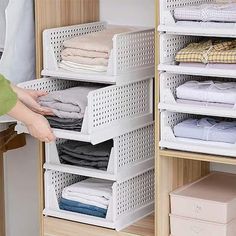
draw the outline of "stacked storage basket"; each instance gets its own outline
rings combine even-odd
[[[58,129],[53,129],[57,139],[55,143],[46,144],[45,182],[45,204],[44,215],[120,230],[152,212],[154,208],[154,137],[153,114],[153,88],[154,66],[154,29],[141,28],[135,31],[116,35],[113,39],[113,48],[109,60],[108,71],[101,73],[72,73],[59,68],[58,64],[61,60],[61,53],[64,41],[73,37],[103,30],[108,26],[103,22],[90,23],[90,24],[71,26],[46,30],[43,35],[44,43],[44,69],[42,73],[45,78],[21,84],[22,87],[51,92],[77,86],[83,86],[85,82],[106,84],[103,88],[90,92],[88,96],[88,103],[83,121],[81,132],[69,131]],[[62,189],[73,184],[90,177],[112,181],[112,198],[109,203],[106,219],[62,210],[59,207],[59,201],[62,196]],[[60,161],[57,146],[67,140],[81,141],[95,145],[108,140],[113,140],[113,145],[110,156],[107,170],[98,170],[64,164]],[[17,130],[23,132],[28,132],[22,124],[17,124]]]
[[[160,24],[158,28],[160,35],[160,62],[158,69],[160,72],[160,99],[159,108],[161,112],[160,119],[160,129],[161,133],[160,142],[160,147],[164,149],[169,149],[192,152],[233,157],[236,157],[236,144],[218,142],[204,141],[192,138],[179,138],[174,135],[174,127],[179,123],[189,118],[202,118],[203,116],[214,117],[221,117],[225,120],[235,121],[236,116],[235,109],[233,107],[223,107],[216,103],[206,104],[199,102],[192,103],[186,100],[178,101],[176,88],[188,81],[200,81],[198,82],[213,80],[223,82],[234,82],[236,77],[235,69],[225,69],[210,67],[197,67],[190,63],[178,64],[175,60],[176,53],[191,43],[198,42],[205,37],[232,38],[236,38],[235,23],[188,21],[177,21],[174,16],[174,10],[178,8],[194,6],[200,6],[201,4],[216,3],[218,1],[210,0],[160,0]],[[193,220],[190,232],[186,233],[187,231],[188,223],[173,222],[173,214],[170,219],[171,234],[175,236],[187,234],[189,235],[216,235],[212,227],[209,231],[199,230],[195,230],[197,222]],[[181,229],[183,233],[176,233],[176,228]],[[183,205],[177,205],[184,209]],[[229,235],[227,234],[219,234],[222,235]]]

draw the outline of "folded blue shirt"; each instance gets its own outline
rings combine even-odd
[[[105,209],[90,205],[81,203],[79,202],[69,200],[62,198],[61,199],[59,203],[59,206],[61,210],[65,210],[78,213],[89,215],[97,217],[105,218],[107,213],[107,209]]]

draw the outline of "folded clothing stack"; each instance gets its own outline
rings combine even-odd
[[[90,92],[97,89],[102,88],[97,86],[85,86],[81,87],[74,87],[69,89],[58,91],[52,92],[45,96],[39,98],[39,102],[41,106],[47,107],[51,109],[54,115],[53,117],[48,116],[47,118],[50,124],[54,128],[72,130],[80,131],[82,126],[83,119],[87,105],[88,98],[87,97]]]
[[[190,6],[178,8],[177,7],[174,11],[174,16],[176,20],[197,21],[209,22],[213,21],[218,22],[236,22],[236,3],[219,3],[214,4],[208,3],[209,4],[204,4],[197,6]]]
[[[108,67],[109,59],[111,51],[113,47],[113,37],[117,34],[133,31],[135,28],[128,27],[122,26],[111,26],[106,29],[101,31],[89,34],[83,35],[67,40],[63,43],[64,49],[61,54],[62,60],[60,64],[59,62],[59,67],[66,70],[73,72],[93,71],[96,72],[106,72]]]
[[[176,89],[177,102],[186,102],[194,104],[197,104],[194,102],[201,102],[198,104],[207,105],[213,105],[229,107],[234,108],[236,107],[236,82],[230,82],[208,81],[188,81],[181,85]]]
[[[236,41],[235,39],[233,40],[209,40],[205,41],[205,40],[198,43],[191,43],[186,47],[180,50],[177,54],[175,58],[176,61],[182,63],[193,63],[214,64],[235,64],[235,69],[236,67]]]
[[[69,140],[62,144],[58,146],[58,150],[60,158],[62,161],[62,163],[67,164],[79,166],[89,168],[95,168],[101,170],[107,170],[107,168],[110,156],[111,150],[113,146],[113,141],[111,140],[101,143],[102,144],[93,145],[89,143],[74,141]]]
[[[200,140],[218,142],[234,144],[236,143],[236,122],[230,121],[232,122],[217,120],[213,118],[210,118],[206,117],[208,118],[196,119],[188,119],[182,122],[181,122],[174,127],[174,133],[176,137],[181,138],[196,139]]]
[[[82,181],[65,188],[62,193],[62,198],[60,199],[59,206],[61,210],[64,210],[79,213],[98,217],[105,218],[107,213],[108,208],[112,195],[112,187],[113,183],[111,181],[92,178],[87,179]]]

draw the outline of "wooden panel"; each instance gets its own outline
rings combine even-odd
[[[4,168],[3,153],[0,152],[0,220],[0,234],[1,236],[5,236],[5,204],[4,187]]]
[[[170,204],[169,193],[175,189],[185,184],[192,182],[209,173],[209,163],[207,162],[196,161],[192,160],[180,159],[172,157],[167,158],[160,156],[158,160],[158,170],[157,168],[158,176],[158,184],[157,182],[158,188],[158,231],[157,235],[165,236],[169,236],[170,232],[169,231],[169,222]]]
[[[89,225],[72,222],[70,221],[62,220],[50,217],[44,217],[44,236],[76,236],[80,235],[93,236],[154,236],[154,218],[152,214],[151,216],[147,217],[144,219],[136,223],[132,226],[120,232],[113,230],[103,228]]]
[[[161,156],[170,157],[174,157],[172,156],[179,158],[195,160],[212,162],[217,163],[233,165],[236,165],[236,159],[231,157],[222,156],[205,154],[198,153],[194,153],[181,151],[170,150],[166,149],[167,150],[160,150],[160,154]]]
[[[99,0],[35,0],[35,6],[36,28],[36,70],[37,78],[39,78],[42,70],[43,55],[42,52],[42,33],[44,29],[63,26],[91,22],[99,20]]]

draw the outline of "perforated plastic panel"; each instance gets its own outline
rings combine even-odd
[[[140,68],[148,66],[153,66],[155,62],[155,53],[154,55],[155,47],[155,34],[154,30],[146,30],[143,31],[132,33],[117,35],[114,41],[114,53],[115,61],[114,59],[115,69],[115,74],[118,74],[133,70],[137,68]]]
[[[154,200],[154,171],[153,169],[142,173],[124,181],[116,182],[113,187],[113,207],[114,209],[112,218],[115,220],[122,219],[122,215],[126,213],[129,214],[137,210],[141,210],[146,206],[152,204]],[[82,176],[64,173],[58,171],[46,170],[45,177],[45,190],[54,189],[54,191],[46,192],[46,200],[48,204],[45,205],[52,211],[60,212],[57,206],[62,194],[62,190],[66,187],[72,184],[80,181],[87,178]],[[63,212],[64,215],[67,214],[67,219],[70,219],[70,214],[69,210],[67,213]],[[52,195],[56,193],[56,198]],[[91,224],[93,221],[91,217]],[[125,222],[126,225],[129,222]],[[133,218],[131,216],[130,220]]]
[[[49,92],[57,91],[67,89],[73,87],[82,85],[82,83],[68,80],[61,80],[54,78],[46,78],[42,79],[34,80],[22,83],[17,86],[19,86],[23,88],[37,90],[41,90]]]
[[[180,113],[170,112],[167,111],[162,113],[161,118],[162,119],[161,122],[165,123],[165,124],[173,129],[174,127],[174,126],[183,121],[186,119],[191,118],[198,117],[200,116],[197,116],[189,114]]]
[[[50,185],[54,185],[53,186],[55,190],[58,201],[61,198],[63,189],[66,187],[83,180],[86,179],[85,177],[61,172],[56,171],[52,171],[50,172],[51,176],[51,181]]]
[[[117,183],[117,215],[119,216],[133,210],[151,202],[154,200],[154,170],[149,170],[149,171],[135,177],[126,181],[119,183]]]
[[[102,126],[106,126],[110,124],[119,120],[123,120],[129,117],[130,118],[143,115],[150,112],[152,110],[151,97],[152,80],[145,80],[121,86],[113,86],[105,88],[100,90],[94,91],[89,95],[89,114],[91,115],[90,126],[94,129]]]
[[[147,80],[135,82],[119,86],[118,85],[110,86],[93,91],[89,93],[88,98],[88,121],[86,120],[83,122],[88,122],[88,134],[91,134],[97,130],[100,130],[109,126],[115,125],[117,126],[121,124],[120,122],[129,122],[129,120],[138,119],[144,117],[149,117],[152,113],[152,90],[153,84],[152,79],[145,79]],[[54,78],[45,78],[43,79],[35,80],[27,82],[21,83],[20,86],[25,88],[29,88],[39,90],[44,90],[49,92],[53,91],[62,90],[70,87],[79,86],[83,86],[84,83],[66,80],[62,80]],[[123,130],[119,135],[120,129],[116,129],[117,136],[124,133]],[[130,123],[128,128],[132,127],[132,121]],[[137,125],[145,125],[141,123]],[[113,138],[112,134],[109,138]],[[90,85],[87,82],[86,86]]]
[[[98,22],[96,23],[92,23],[84,25],[76,26],[71,26],[53,29],[48,30],[47,33],[50,35],[49,38],[54,51],[54,52],[57,62],[60,62],[61,60],[61,54],[63,47],[63,42],[71,38],[78,36],[100,31],[105,29],[106,27],[106,23],[102,22]]]
[[[154,53],[155,41],[155,30],[151,28],[141,28],[134,31],[115,35],[113,39],[113,49],[109,61],[108,69],[107,73],[81,73],[86,78],[82,79],[80,73],[75,73],[63,70],[58,67],[58,63],[61,62],[61,53],[63,49],[63,42],[68,39],[81,35],[88,34],[94,32],[101,31],[107,28],[107,24],[103,22],[96,22],[94,23],[77,25],[59,28],[45,30],[43,35],[44,47],[44,69],[43,74],[47,76],[56,76],[63,78],[72,78],[87,81],[85,80],[91,81],[93,77],[99,77],[99,79],[93,79],[98,82],[100,79],[104,83],[126,81],[132,81],[136,80],[130,76],[134,71],[135,77],[141,78],[147,78],[147,76],[154,76],[154,67],[155,57]],[[125,73],[129,76],[125,80],[121,78]],[[118,76],[117,81],[112,78],[114,76]]]
[[[161,49],[160,58],[160,63],[174,62],[175,61],[175,57],[178,51],[186,46],[190,43],[194,42],[198,42],[200,39],[200,37],[187,36],[177,35],[173,35],[161,34],[160,39],[160,51]]]
[[[199,82],[204,81],[211,80],[216,81],[227,82],[231,82],[235,81],[235,80],[227,78],[217,78],[198,76],[182,75],[174,74],[162,73],[160,76],[160,88],[161,86],[160,93],[161,93],[160,100],[164,102],[165,100],[165,89],[170,89],[175,98],[176,98],[176,88],[188,81],[194,80]]]
[[[154,127],[155,126],[152,125],[145,127],[121,136],[115,139],[115,146],[117,146],[117,159],[118,171],[124,167],[126,167],[134,164],[135,163],[154,157]]]

